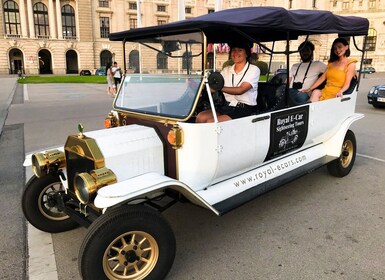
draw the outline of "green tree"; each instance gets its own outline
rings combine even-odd
[[[260,70],[260,74],[263,75],[267,75],[268,71],[268,64],[266,62],[257,60],[251,60],[251,62],[250,63],[257,66]],[[235,63],[231,60],[232,59],[228,60],[223,64],[222,69],[223,69],[228,66],[231,66]]]
[[[268,71],[268,64],[266,62],[262,61],[258,61],[260,60],[253,62],[252,64],[256,65],[260,70],[260,74],[263,75],[267,75]]]

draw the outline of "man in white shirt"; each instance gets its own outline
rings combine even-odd
[[[290,88],[289,93],[292,98],[296,103],[301,104],[307,102],[309,98],[308,94],[304,92],[299,92],[302,88],[306,89],[313,85],[320,75],[324,72],[326,68],[326,64],[320,61],[313,61],[314,44],[309,41],[305,41],[300,44],[298,48],[301,59],[301,62],[293,65],[290,70],[289,75]]]
[[[119,84],[120,84],[122,76],[121,68],[119,67],[118,66],[117,62],[114,62],[112,67],[111,69],[114,79],[116,89],[117,89]]]

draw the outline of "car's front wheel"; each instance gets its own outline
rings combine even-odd
[[[37,178],[34,174],[27,183],[22,196],[22,210],[27,220],[35,227],[43,231],[54,233],[67,231],[75,228],[79,225],[66,214],[58,208],[55,198],[55,195],[60,192],[64,192],[64,188],[59,177],[49,174],[41,178]]]
[[[349,174],[354,164],[356,155],[356,139],[354,133],[349,129],[346,134],[341,148],[341,152],[340,157],[334,160],[327,165],[328,170],[331,175],[338,177],[343,177]]]
[[[176,247],[175,242],[175,238],[171,228],[165,219],[156,211],[144,206],[136,205],[126,205],[108,211],[97,219],[90,227],[80,249],[79,256],[79,270],[83,279],[147,279],[159,280],[164,278],[170,270],[174,260]]]

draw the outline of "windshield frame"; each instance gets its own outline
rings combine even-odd
[[[135,117],[165,122],[175,122],[180,121],[184,122],[191,118],[194,113],[200,97],[205,87],[205,79],[207,55],[207,39],[205,34],[200,30],[195,29],[195,30],[186,31],[178,33],[174,33],[170,36],[177,36],[179,35],[184,36],[187,34],[200,33],[202,43],[200,43],[201,47],[201,51],[191,56],[192,58],[201,56],[200,66],[202,70],[200,75],[190,73],[190,69],[187,70],[187,74],[181,74],[180,77],[185,78],[189,75],[195,79],[200,76],[200,81],[189,113],[185,116],[174,116],[166,114],[152,113],[123,107],[119,106],[119,97],[122,93],[122,88],[126,79],[133,77],[138,78],[150,75],[141,73],[137,74],[125,74],[123,78],[116,97],[113,103],[113,110]],[[182,58],[182,56],[178,56],[166,53],[148,45],[151,41],[156,42],[155,38],[144,38],[140,40],[123,41],[124,59],[124,67],[127,72],[126,61],[126,43],[138,43],[143,46],[159,53],[162,53],[172,58]],[[168,75],[165,74],[158,74],[159,77]],[[168,76],[172,78],[172,75]]]

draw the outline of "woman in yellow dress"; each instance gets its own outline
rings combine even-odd
[[[350,51],[348,42],[343,38],[336,38],[333,43],[331,49],[330,58],[326,70],[320,77],[309,89],[306,89],[303,91],[311,93],[310,101],[312,102],[329,99],[337,97],[342,97],[344,92],[349,88],[352,79],[356,74],[356,65],[357,60],[352,58],[348,58],[350,55]],[[326,86],[321,90],[317,89],[326,79]]]

